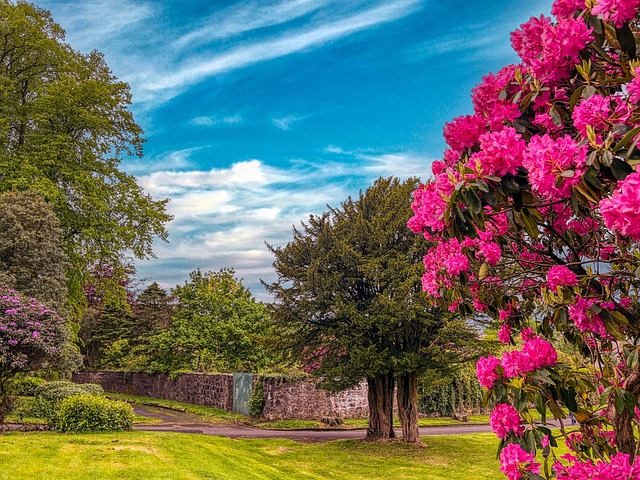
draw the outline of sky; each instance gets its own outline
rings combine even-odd
[[[518,60],[510,46],[509,33],[532,16],[549,15],[552,0],[366,0],[240,0],[34,0],[38,6],[50,10],[55,21],[66,30],[68,44],[85,54],[94,49],[102,52],[115,77],[131,85],[133,115],[144,130],[146,141],[143,158],[124,159],[121,165],[155,199],[171,198],[167,209],[175,218],[168,224],[169,242],[154,242],[155,259],[136,261],[138,276],[145,285],[155,280],[166,289],[184,283],[195,268],[206,272],[232,267],[258,300],[270,300],[259,280],[269,283],[276,279],[272,255],[265,245],[284,246],[292,239],[292,227],[364,190],[379,176],[418,177],[427,181],[431,162],[443,155],[443,124],[460,115],[472,113],[470,91],[484,76]]]

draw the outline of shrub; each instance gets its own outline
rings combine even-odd
[[[102,396],[90,394],[79,394],[66,398],[58,403],[56,414],[49,423],[55,429],[62,432],[82,433],[87,432],[122,431],[131,429],[134,416],[133,407],[124,401],[110,400]]]
[[[55,381],[46,383],[37,387],[35,391],[36,402],[34,412],[38,416],[50,419],[54,417],[56,412],[58,403],[69,397],[82,394],[91,394],[97,396],[102,396],[104,392],[101,386],[97,384],[78,384],[68,381]]]
[[[45,379],[38,377],[28,376],[23,377],[19,377],[13,380],[11,387],[13,394],[20,396],[35,396],[36,389],[43,384],[47,383]]]
[[[249,414],[254,417],[261,417],[265,402],[263,387],[264,381],[264,376],[258,376],[258,378],[255,382],[248,402]]]
[[[463,369],[456,377],[437,382],[429,382],[425,380],[421,381],[418,407],[420,412],[432,415],[443,416],[454,416],[462,412],[477,411],[482,410],[484,393],[479,383],[472,372]]]

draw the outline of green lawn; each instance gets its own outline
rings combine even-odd
[[[424,479],[429,480],[502,479],[495,456],[497,441],[494,434],[483,434],[433,437],[425,438],[428,447],[422,448],[395,443],[386,444],[357,441],[340,441],[323,444],[304,444],[278,439],[246,439],[236,440],[210,436],[152,432],[135,432],[104,434],[67,435],[46,432],[42,433],[7,433],[0,436],[0,480],[135,479],[209,479],[213,480],[322,479],[350,480],[361,479]]]

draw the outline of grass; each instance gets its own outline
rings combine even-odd
[[[502,479],[495,456],[497,441],[494,434],[443,436],[425,438],[427,448],[419,448],[398,443],[370,443],[359,441],[340,441],[323,444],[303,444],[280,439],[231,439],[201,435],[155,432],[136,432],[74,435],[46,432],[42,433],[10,433],[0,436],[0,480],[37,480],[41,479],[74,480],[93,478],[104,480],[116,479],[227,480],[297,480],[416,479],[433,480]]]
[[[205,422],[215,424],[227,424],[231,423],[248,424],[254,423],[255,419],[243,415],[231,413],[217,408],[186,403],[168,400],[114,393],[108,393],[106,397],[114,399],[123,400],[135,405],[141,405],[155,407],[160,407],[188,413],[196,417]]]
[[[418,423],[420,427],[460,425],[471,424],[489,424],[489,415],[473,415],[469,417],[469,422],[462,422],[449,417],[429,417],[419,418]],[[351,427],[366,428],[368,424],[368,419],[345,419],[344,424]],[[396,417],[394,420],[394,426],[400,427],[400,421]]]

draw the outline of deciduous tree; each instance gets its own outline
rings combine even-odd
[[[153,255],[151,248],[153,237],[167,238],[164,224],[171,218],[165,211],[166,200],[155,201],[141,189],[134,178],[118,169],[124,155],[142,155],[142,132],[128,108],[131,101],[128,84],[119,81],[113,76],[100,53],[96,51],[86,54],[79,53],[66,44],[63,29],[55,23],[47,11],[21,0],[15,3],[5,0],[0,0],[0,148],[0,191],[29,188],[40,191],[52,206],[59,220],[63,233],[63,242],[69,261],[67,276],[72,305],[78,306],[83,300],[82,289],[91,268],[99,262],[122,266],[129,254],[141,258]]]

